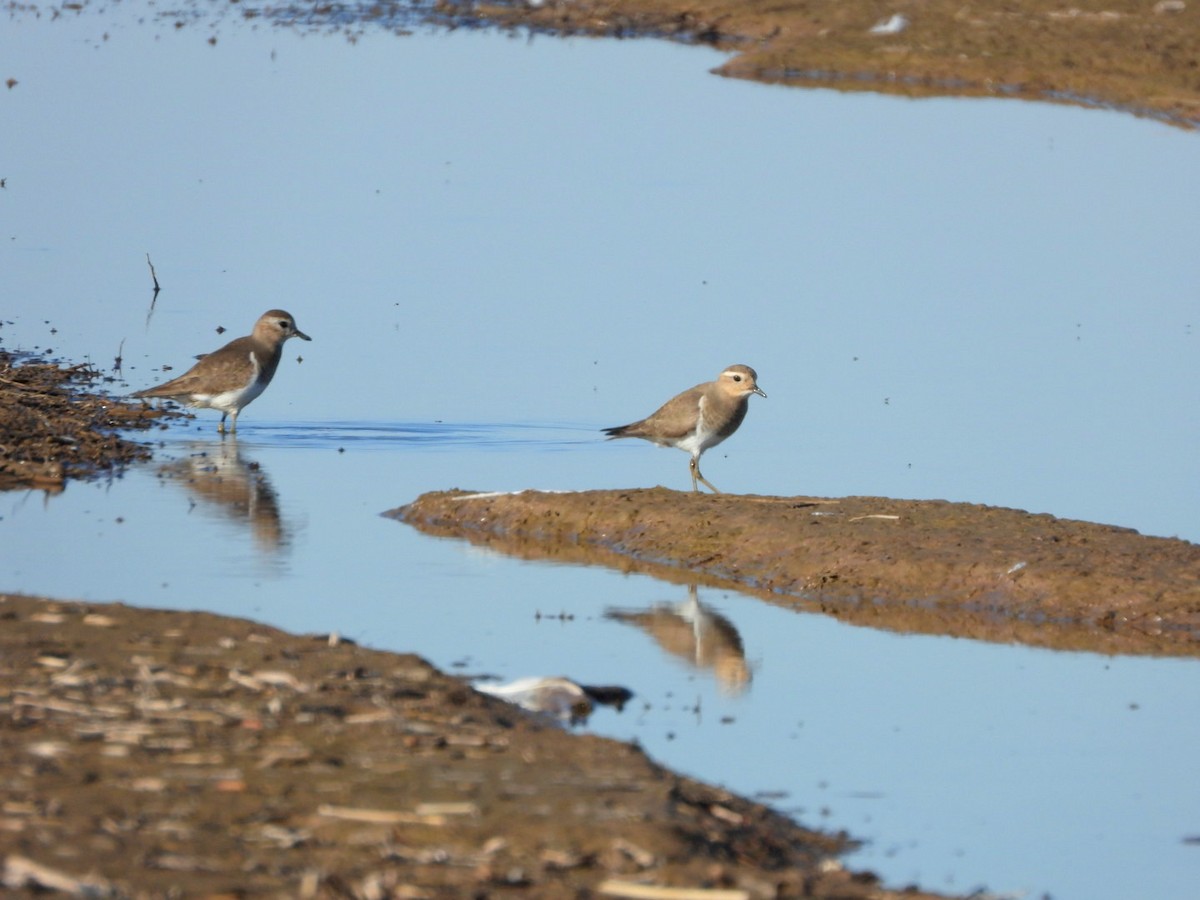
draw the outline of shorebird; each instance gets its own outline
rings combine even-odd
[[[698,480],[715,493],[722,493],[700,473],[699,460],[704,451],[720,443],[735,432],[747,413],[749,395],[768,396],[757,386],[755,370],[745,365],[731,365],[713,381],[700,384],[675,396],[647,418],[626,425],[602,429],[610,438],[639,437],[662,446],[675,447],[688,452],[691,457],[689,465],[693,492],[699,492]]]
[[[632,691],[620,685],[584,685],[563,677],[527,677],[505,684],[482,683],[474,685],[476,690],[499,698],[536,713],[541,713],[573,725],[581,724],[587,720],[597,703],[615,707],[619,712],[633,696]]]
[[[192,407],[217,409],[223,413],[217,431],[224,434],[226,417],[232,416],[230,431],[235,432],[239,412],[260,395],[271,381],[281,358],[283,344],[291,337],[298,337],[308,342],[311,338],[296,328],[293,316],[282,310],[274,309],[263,314],[257,321],[250,335],[238,338],[212,353],[202,356],[191,369],[171,381],[133,394],[137,398],[168,398]]]

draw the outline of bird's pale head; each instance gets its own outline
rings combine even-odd
[[[757,374],[754,369],[748,366],[739,364],[730,366],[723,371],[717,380],[723,388],[732,394],[739,396],[751,394],[757,394],[765,398],[767,394],[757,385]]]
[[[293,336],[306,341],[311,341],[310,337],[297,328],[293,317],[286,311],[275,309],[263,314],[256,323],[254,330],[255,336],[272,343],[282,343]]]

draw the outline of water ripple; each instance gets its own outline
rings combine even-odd
[[[511,449],[555,451],[600,441],[599,431],[595,426],[558,423],[482,423],[323,421],[313,422],[247,423],[239,432],[240,443],[246,446],[308,449],[407,450],[440,450],[452,447],[504,450]]]

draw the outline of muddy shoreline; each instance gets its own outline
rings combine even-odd
[[[532,4],[438,2],[433,21],[524,28],[547,34],[666,38],[708,44],[734,55],[715,70],[716,74],[773,83],[898,94],[912,97],[955,96],[1014,98],[1116,109],[1191,129],[1200,125],[1200,5],[1182,0],[1147,3],[1119,2],[1078,6],[1035,0],[1017,0],[997,9],[940,0],[888,4],[752,0],[589,0]]]
[[[102,393],[99,387],[115,379],[86,364],[65,365],[37,358],[16,355],[0,350],[0,490],[34,488],[57,493],[71,480],[118,474],[126,465],[152,457],[151,447],[123,436],[121,431],[146,430],[185,416],[180,412],[130,402]]]
[[[848,622],[907,633],[941,634],[998,642],[1114,654],[1200,655],[1200,546],[1179,540],[1143,536],[1132,530],[972,504],[862,497],[794,498],[692,494],[657,488],[648,490],[508,493],[434,492],[386,514],[430,534],[468,540],[512,555],[642,571],[674,581],[695,581],[742,590],[787,608],[827,614]]]
[[[649,885],[726,892],[720,897],[922,898],[934,895],[882,889],[871,875],[847,873],[835,857],[853,845],[847,835],[812,832],[763,806],[667,771],[632,745],[566,731],[473,690],[415,656],[370,650],[327,636],[294,636],[254,622],[220,616],[0,595],[0,767],[6,788],[0,811],[0,884],[9,898],[54,895],[109,897],[529,897],[633,896]]]

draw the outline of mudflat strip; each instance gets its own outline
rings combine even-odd
[[[889,629],[1109,653],[1200,655],[1200,546],[1180,540],[1143,536],[1132,530],[974,504],[862,497],[822,498],[691,494],[657,488],[561,493],[530,491],[508,493],[432,492],[387,514],[431,534],[468,539],[520,557],[552,559],[646,571],[676,582],[690,581],[735,587],[796,609],[826,613],[848,621]]]

